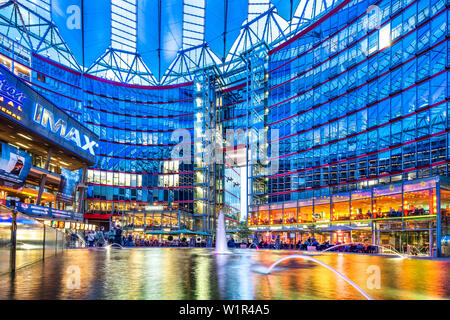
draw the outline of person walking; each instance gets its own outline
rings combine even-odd
[[[97,240],[97,244],[99,247],[103,247],[105,244],[106,243],[105,238],[104,232],[104,228],[103,225],[100,229],[100,231],[96,233],[97,237],[96,236]]]

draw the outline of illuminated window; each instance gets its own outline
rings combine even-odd
[[[388,24],[379,30],[379,50],[383,50],[382,49],[387,47],[390,46],[390,34],[391,28],[390,30],[390,25],[388,22]]]

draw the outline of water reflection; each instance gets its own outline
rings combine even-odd
[[[211,255],[207,249],[180,249],[145,248],[141,249],[94,249],[70,250],[61,255],[47,259],[44,263],[38,263],[18,271],[15,277],[8,275],[0,277],[0,299],[198,299],[202,300],[215,299],[362,299],[361,295],[343,280],[338,278],[330,271],[309,261],[295,260],[282,262],[270,276],[255,272],[261,266],[267,267],[290,253],[248,250],[240,250],[231,255]],[[450,262],[425,260],[388,258],[375,256],[325,254],[314,256],[347,276],[375,299],[450,299]],[[374,265],[381,269],[381,286],[380,290],[367,288],[367,268]],[[80,273],[80,289],[71,289],[68,285],[73,275],[66,272],[70,266],[78,266]]]

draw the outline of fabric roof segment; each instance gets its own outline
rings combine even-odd
[[[57,27],[61,36],[70,48],[79,64],[88,67],[111,45],[111,0],[97,0],[84,6],[81,0],[51,0],[51,18],[53,22]],[[81,44],[84,42],[84,50]]]
[[[223,61],[233,45],[240,32],[241,27],[248,15],[248,0],[226,0],[222,1],[212,0],[206,0],[205,39],[215,54]]]
[[[176,57],[178,51],[181,47],[182,43],[182,26],[183,2],[179,0],[150,1],[144,0],[138,0],[138,50],[154,75],[159,82],[166,70]]]

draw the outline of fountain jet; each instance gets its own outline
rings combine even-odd
[[[349,284],[365,297],[368,300],[373,300],[373,298],[369,295],[350,279],[338,271],[327,264],[319,260],[309,256],[301,255],[295,254],[297,255],[291,255],[280,259],[275,262],[269,267],[265,273],[267,275],[271,274],[274,267],[286,260],[295,259],[301,259],[309,261],[311,261],[324,267],[331,271]]]
[[[216,233],[216,243],[215,250],[212,252],[215,254],[228,254],[232,253],[228,249],[226,240],[225,223],[225,219],[222,210],[220,210],[217,224]]]

